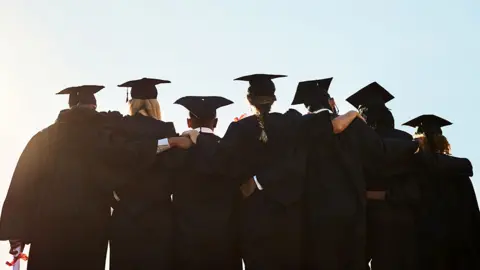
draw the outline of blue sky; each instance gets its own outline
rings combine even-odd
[[[84,84],[102,84],[107,87],[98,94],[99,109],[125,111],[125,91],[115,86],[121,82],[146,76],[172,80],[172,84],[159,86],[159,99],[165,120],[175,121],[178,131],[186,129],[184,108],[171,104],[183,95],[223,95],[237,103],[219,111],[220,121],[218,132],[222,133],[233,118],[249,110],[244,98],[246,86],[243,82],[233,82],[233,78],[252,73],[273,73],[288,74],[288,78],[277,80],[277,112],[288,108],[298,81],[334,76],[330,92],[336,99],[341,111],[353,109],[343,101],[349,95],[375,79],[397,97],[389,104],[396,118],[397,126],[409,132],[414,129],[400,127],[401,123],[422,113],[434,113],[452,121],[454,125],[444,130],[451,143],[454,155],[470,158],[474,165],[480,161],[480,154],[476,145],[476,135],[479,131],[475,100],[479,98],[480,83],[474,76],[478,74],[480,59],[480,36],[477,29],[480,24],[480,2],[473,0],[445,1],[381,0],[294,1],[270,0],[216,1],[210,0],[142,1],[109,0],[99,1],[7,0],[0,2],[0,93],[2,97],[0,121],[3,125],[0,140],[0,199],[4,196],[16,161],[25,144],[35,132],[51,123],[60,109],[67,106],[67,98],[52,94],[68,86]]]

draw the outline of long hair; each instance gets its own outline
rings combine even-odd
[[[132,99],[128,101],[129,109],[129,114],[132,115],[139,113],[143,114],[143,115],[151,117],[157,120],[161,120],[162,119],[161,114],[160,105],[157,99]]]
[[[421,146],[422,150],[434,153],[438,153],[442,154],[451,155],[451,147],[446,137],[440,134],[434,134],[416,133],[414,137],[414,138],[418,138],[422,137],[424,141],[424,142]]]

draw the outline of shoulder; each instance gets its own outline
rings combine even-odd
[[[410,134],[404,131],[396,129],[394,129],[393,132],[393,134],[397,137],[401,139],[412,140],[413,138],[414,137]]]

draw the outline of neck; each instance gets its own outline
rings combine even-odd
[[[194,128],[191,128],[198,131],[202,133],[209,133],[213,134],[214,132],[214,128],[210,127],[198,127]]]

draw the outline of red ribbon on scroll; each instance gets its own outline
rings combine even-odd
[[[9,266],[11,266],[15,265],[16,262],[21,259],[25,261],[29,260],[28,259],[28,256],[26,254],[22,253],[18,254],[20,255],[15,256],[13,260],[11,262],[7,262],[5,263]]]

